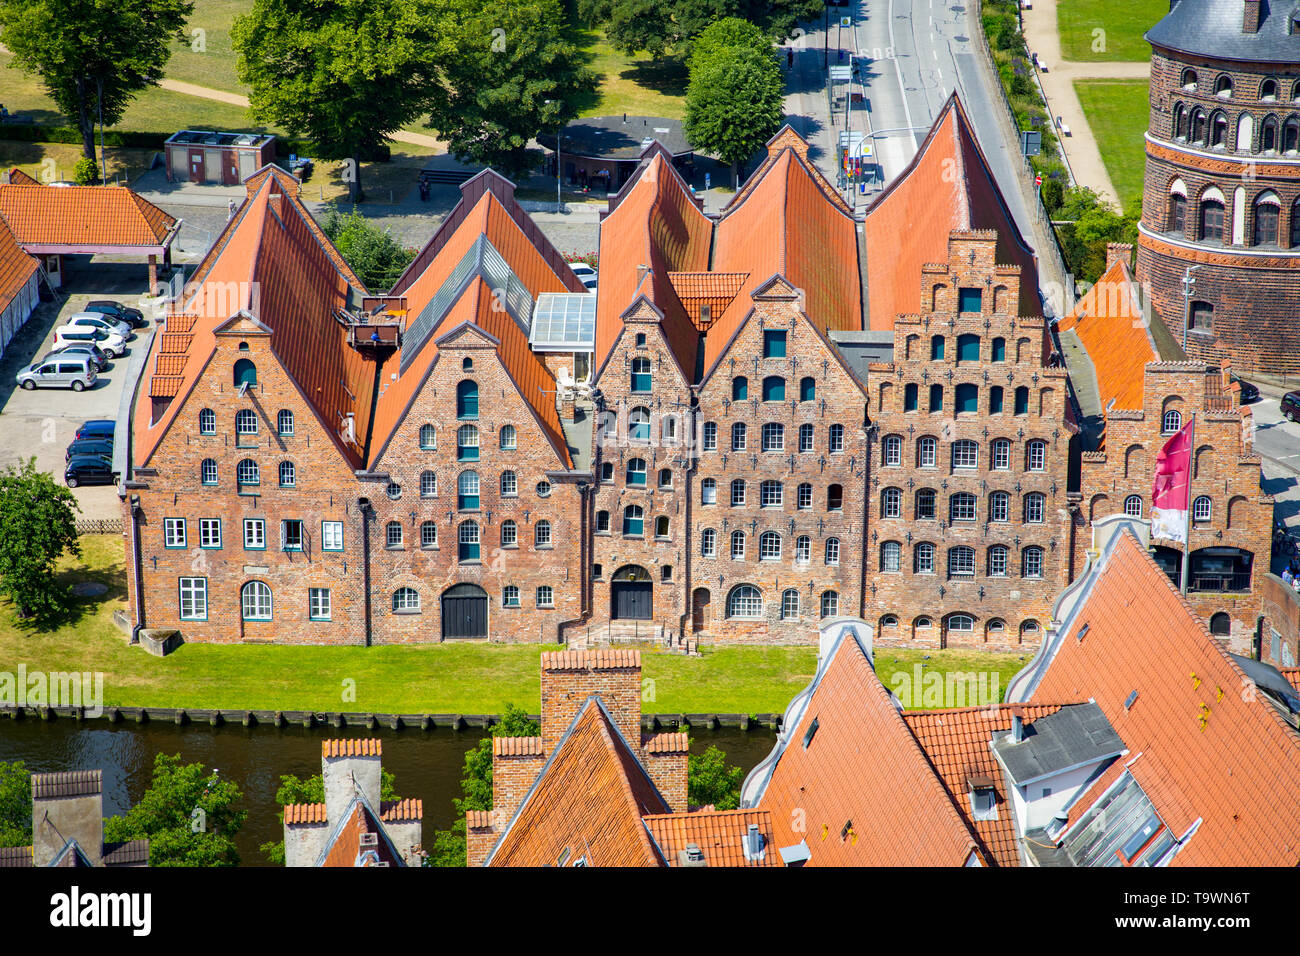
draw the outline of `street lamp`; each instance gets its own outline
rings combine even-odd
[[[1195,280],[1192,274],[1197,270],[1203,267],[1203,263],[1187,267],[1181,281],[1183,290],[1184,302],[1182,345],[1184,352],[1186,352],[1188,330],[1190,321],[1190,303],[1195,284]]]

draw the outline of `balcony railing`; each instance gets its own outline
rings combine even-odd
[[[1232,573],[1209,574],[1193,573],[1189,582],[1189,592],[1207,592],[1214,593],[1237,592],[1249,592],[1251,583],[1251,572],[1236,572]]]

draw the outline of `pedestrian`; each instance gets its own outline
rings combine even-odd
[[[419,182],[419,192],[421,201],[426,202],[428,201],[430,190],[430,186],[428,180],[421,178]]]
[[[228,200],[228,219],[233,219],[237,209],[237,205],[233,197]]]
[[[1281,576],[1284,583],[1291,584],[1293,579],[1293,575],[1290,566],[1287,566],[1284,570]]]

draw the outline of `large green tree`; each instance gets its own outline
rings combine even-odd
[[[16,847],[27,846],[32,843],[32,797],[30,772],[21,761],[13,762],[0,762],[0,847]]]
[[[325,800],[323,774],[317,774],[303,779],[290,774],[280,776],[280,784],[276,794],[276,802],[281,808],[294,804],[323,804]],[[274,865],[285,865],[285,845],[282,837],[280,840],[264,843],[259,848]],[[381,768],[381,801],[400,801],[395,784],[395,777],[390,771]],[[283,824],[283,808],[278,815]]]
[[[441,81],[434,93],[429,124],[458,159],[491,166],[508,177],[520,177],[533,167],[541,155],[528,149],[528,142],[540,133],[555,131],[578,115],[577,96],[594,89],[597,78],[582,65],[582,54],[569,38],[571,34],[560,0],[451,0],[441,21],[439,46],[436,55]]]
[[[219,777],[216,769],[209,773],[201,762],[182,764],[179,754],[172,756],[159,753],[155,759],[152,782],[140,801],[123,816],[105,820],[104,840],[110,842],[147,838],[150,842],[150,866],[238,866],[240,859],[234,840],[248,813],[236,807],[243,797],[236,783]]]
[[[1052,217],[1061,224],[1058,231],[1067,265],[1076,278],[1088,282],[1095,282],[1105,270],[1107,244],[1112,242],[1135,243],[1137,235],[1137,222],[1140,217],[1140,201],[1133,204],[1126,214],[1122,214],[1112,205],[1088,187],[1074,187],[1065,191],[1061,204]]]
[[[359,162],[378,154],[388,136],[424,114],[435,80],[433,70],[434,38],[440,21],[435,0],[254,0],[252,11],[235,19],[231,34],[239,78],[250,87],[250,109],[260,122],[278,125],[311,140],[321,159],[347,160],[344,176],[354,203],[364,199]]]
[[[71,491],[56,484],[49,474],[38,470],[33,457],[17,466],[10,466],[0,473],[0,592],[13,601],[22,617],[34,619],[38,625],[44,624],[66,609],[67,594],[56,585],[55,570],[57,561],[63,553],[80,554],[74,518],[80,507]]]
[[[415,256],[415,250],[403,247],[391,234],[387,228],[381,229],[373,225],[355,209],[345,214],[335,205],[331,203],[321,228],[368,289],[377,293],[390,289]]]
[[[695,39],[692,45],[689,67],[692,74],[704,69],[718,56],[735,47],[749,47],[760,53],[770,53],[772,46],[771,37],[758,26],[750,21],[734,17],[726,17],[710,23]]]
[[[690,58],[692,42],[714,20],[730,17],[751,21],[773,40],[779,41],[791,35],[798,22],[821,17],[825,6],[823,0],[677,0],[578,0],[578,9],[583,21],[602,25],[609,40],[618,49],[629,54],[644,52],[657,59],[672,58],[685,63]]]
[[[742,166],[780,127],[784,117],[784,85],[782,73],[772,53],[758,51],[747,45],[720,48],[693,71],[687,91],[684,131],[688,141],[697,150],[710,154],[735,167],[738,183]]]
[[[0,0],[0,40],[14,55],[14,65],[31,74],[39,75],[45,88],[60,110],[75,122],[82,135],[83,155],[94,158],[94,127],[101,115],[105,127],[119,121],[131,99],[149,86],[156,85],[171,54],[170,41],[184,38],[183,30],[194,5],[188,0]]]
[[[741,767],[726,764],[726,752],[711,744],[703,754],[691,754],[688,758],[688,802],[693,807],[712,805],[718,810],[732,810],[739,806],[740,789],[744,774]]]

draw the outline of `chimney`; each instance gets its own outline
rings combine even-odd
[[[296,804],[283,807],[283,833],[286,867],[314,867],[331,831],[323,808],[318,804]]]
[[[541,655],[542,748],[545,753],[551,753],[588,698],[598,694],[620,731],[632,747],[636,747],[640,739],[641,699],[641,660],[639,650],[603,650],[547,652]]]
[[[1024,730],[1023,719],[1020,713],[1014,713],[1012,717],[1012,723],[1008,739],[1011,743],[1019,743],[1024,741]]]
[[[649,266],[642,264],[638,264],[637,269],[637,280],[638,288],[640,287],[649,271]]]
[[[535,782],[546,759],[541,737],[495,737],[493,741],[492,778],[493,816],[504,826],[514,814]]]
[[[748,827],[744,840],[744,856],[747,861],[761,861],[764,856],[766,841],[757,824],[751,823]]]
[[[330,826],[337,824],[355,793],[360,793],[377,813],[380,811],[381,741],[374,738],[325,740],[322,744],[322,768],[327,819]]]
[[[103,849],[102,771],[98,770],[32,774],[33,852],[33,864],[37,867],[49,866],[70,841],[75,841],[92,865],[100,865]]]
[[[1243,25],[1243,33],[1250,34],[1258,33],[1262,16],[1262,0],[1244,0]]]
[[[641,757],[643,766],[668,805],[671,812],[678,813],[688,811],[688,771],[689,739],[686,733],[675,732],[661,734],[648,738],[643,744]]]
[[[467,867],[480,867],[484,865],[489,854],[498,837],[498,833],[492,822],[493,813],[485,811],[468,811],[466,815],[467,835]]]
[[[1106,251],[1106,270],[1108,270],[1118,261],[1122,261],[1131,268],[1132,264],[1133,245],[1128,243],[1116,243],[1112,242],[1107,244]]]

